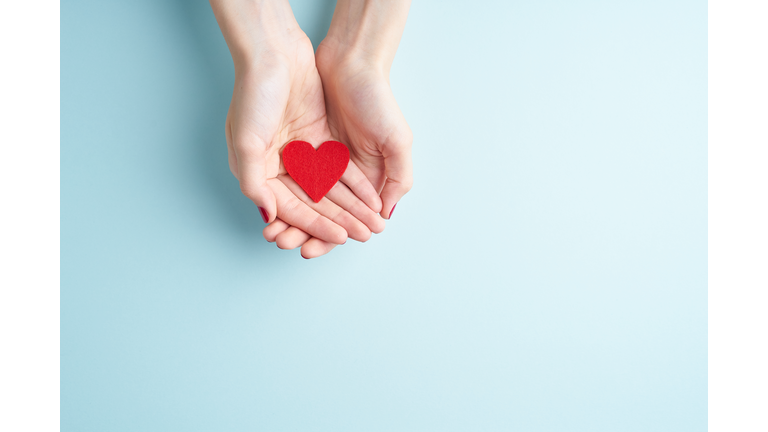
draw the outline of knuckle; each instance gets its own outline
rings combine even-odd
[[[307,214],[306,209],[302,204],[304,203],[294,196],[291,196],[287,201],[282,204],[282,206],[278,205],[278,216],[283,215],[286,219],[296,221],[300,221],[305,220]]]
[[[259,189],[255,185],[244,182],[241,182],[240,187],[242,193],[247,197],[252,200],[256,199],[260,196]]]
[[[393,142],[395,148],[402,151],[406,151],[410,150],[414,139],[413,134],[409,127],[405,129],[400,131],[395,135]]]
[[[412,189],[413,185],[413,178],[409,177],[400,182],[401,187],[405,193],[409,192]]]

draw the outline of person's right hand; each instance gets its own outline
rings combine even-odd
[[[321,42],[316,55],[325,93],[328,122],[332,132],[349,146],[352,160],[357,164],[379,193],[382,201],[381,216],[390,220],[397,203],[413,186],[413,172],[411,154],[413,135],[395,99],[389,84],[388,71],[363,57],[356,55],[353,50],[341,48],[332,39]]]
[[[390,219],[397,203],[413,186],[413,175],[411,151],[413,135],[393,95],[389,81],[389,73],[406,20],[411,0],[337,0],[337,5],[328,34],[317,49],[316,60],[324,88],[328,121],[332,133],[349,146],[352,160],[358,165],[379,193],[382,201],[381,215],[386,219]]]

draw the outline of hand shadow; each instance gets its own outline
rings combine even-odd
[[[190,186],[210,197],[210,206],[219,210],[216,216],[223,228],[245,248],[251,251],[256,246],[258,255],[268,252],[274,253],[275,246],[266,242],[262,236],[263,223],[256,206],[240,192],[239,184],[229,170],[224,132],[224,125],[234,85],[234,69],[229,51],[208,2],[192,2],[177,0],[168,6],[173,12],[174,26],[185,33],[179,36],[184,39],[191,52],[185,53],[194,68],[194,79],[198,81],[191,90],[199,101],[195,106],[194,115],[188,122],[190,128],[194,128],[195,141],[190,144],[190,152],[194,155],[189,166]],[[322,0],[309,2],[297,1],[291,2],[300,25],[310,38],[315,48],[326,35],[335,6],[335,0]]]

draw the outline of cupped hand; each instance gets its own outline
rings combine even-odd
[[[390,218],[397,202],[411,189],[413,182],[411,152],[413,137],[411,130],[397,104],[389,84],[388,68],[366,60],[367,56],[351,54],[332,40],[327,39],[319,45],[316,55],[316,61],[324,89],[327,119],[332,134],[348,145],[351,157],[380,194],[382,205],[381,215],[386,219]]]
[[[313,244],[334,245],[343,244],[348,237],[360,241],[366,241],[372,233],[382,231],[385,223],[377,213],[381,207],[381,200],[365,174],[351,161],[340,182],[318,203],[314,203],[286,172],[280,160],[281,149],[289,142],[298,139],[310,142],[316,146],[330,139],[340,140],[332,132],[328,125],[322,84],[316,67],[312,44],[303,32],[295,31],[277,45],[261,50],[250,63],[236,65],[235,89],[226,122],[226,135],[230,168],[239,181],[242,192],[258,206],[265,222],[279,221],[292,227],[288,234],[310,236],[316,239],[309,246],[310,251]]]
[[[332,41],[326,40],[317,48],[316,61],[324,90],[327,121],[330,133],[349,146],[352,163],[356,163],[381,197],[379,208],[371,207],[387,219],[391,217],[397,203],[411,188],[413,183],[411,155],[412,133],[392,94],[386,71],[372,63],[365,61],[365,56],[349,56]],[[305,258],[313,258],[326,254],[334,248],[334,244],[297,228],[282,220],[277,219],[263,230],[264,237],[267,241],[276,243],[279,248],[290,249],[301,247],[301,255]]]

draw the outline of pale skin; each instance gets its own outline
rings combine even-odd
[[[318,48],[316,58],[310,41],[299,28],[286,1],[211,0],[211,4],[231,52],[235,66],[235,87],[225,127],[231,170],[240,182],[242,192],[256,203],[269,225],[264,229],[264,238],[283,249],[301,248],[303,258],[322,256],[349,238],[365,242],[372,234],[381,232],[400,198],[412,187],[412,171],[410,153],[412,134],[392,95],[388,80],[389,71],[407,16],[409,1],[339,0],[328,35]],[[297,138],[316,145],[331,139],[341,141],[350,148],[351,161],[339,183],[316,205],[287,174],[280,161],[280,150],[289,142]]]

